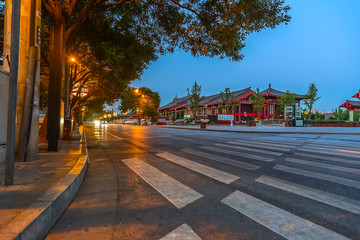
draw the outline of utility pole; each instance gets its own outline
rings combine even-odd
[[[17,100],[17,90],[18,70],[19,48],[20,24],[20,0],[13,0],[12,3],[11,33],[11,39],[10,62],[9,87],[9,94],[8,117],[7,144],[5,166],[5,185],[13,185],[14,171],[15,147],[16,106]]]

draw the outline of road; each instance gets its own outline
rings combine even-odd
[[[110,124],[100,127],[89,126],[87,130],[90,164],[88,174],[79,194],[49,235],[47,239],[84,239],[90,236],[95,239],[279,239],[360,239],[360,136],[325,135],[232,133],[160,128],[154,127]]]

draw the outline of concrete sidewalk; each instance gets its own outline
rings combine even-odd
[[[173,128],[185,129],[194,130],[215,131],[228,132],[253,133],[262,133],[285,134],[330,134],[353,135],[360,135],[360,127],[284,127],[262,126],[256,127],[238,126],[236,125],[232,127],[228,125],[207,125],[205,129],[200,129],[200,125],[155,125],[152,127]]]
[[[40,239],[44,238],[53,225],[71,202],[78,190],[86,173],[87,163],[87,153],[85,145],[78,141],[63,142],[62,149],[58,152],[53,152],[39,151],[39,160],[28,162],[15,162],[15,168],[14,185],[10,186],[4,186],[4,164],[0,165],[0,239]]]

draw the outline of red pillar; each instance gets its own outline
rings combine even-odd
[[[263,119],[265,119],[265,115],[266,115],[266,103],[264,103],[264,109],[263,109]],[[259,116],[260,117],[260,116]],[[260,119],[260,118],[259,118]]]
[[[267,105],[267,114],[266,118],[269,119],[270,113],[270,101]]]
[[[239,108],[238,106],[239,110],[238,112],[239,114],[239,124],[241,121],[241,102],[239,102]]]
[[[275,112],[276,108],[275,109],[276,104],[275,103],[277,102],[273,101],[273,114],[274,114],[273,118],[275,119],[275,115],[276,116],[275,114],[276,110]]]

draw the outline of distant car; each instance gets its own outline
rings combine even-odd
[[[107,121],[105,120],[101,120],[101,124],[107,124]]]

